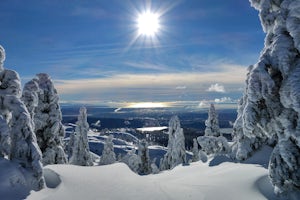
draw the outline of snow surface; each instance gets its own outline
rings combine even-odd
[[[208,200],[213,199],[248,200],[277,199],[273,192],[273,188],[267,176],[268,172],[263,166],[270,152],[270,148],[263,148],[263,150],[257,153],[252,159],[256,158],[257,164],[248,164],[242,163],[224,162],[214,166],[209,166],[209,162],[205,163],[199,162],[193,163],[188,166],[178,166],[171,170],[165,171],[155,175],[140,176],[134,173],[123,163],[117,163],[110,165],[89,167],[85,167],[68,165],[47,165],[45,171],[46,181],[48,188],[42,190],[38,192],[32,191],[27,199],[32,200],[41,199],[48,200],[73,199],[71,200],[82,199],[107,199],[111,200],[128,199],[149,199],[154,200],[175,199],[187,199]],[[48,186],[49,182],[53,185],[57,184],[57,188],[52,188]]]

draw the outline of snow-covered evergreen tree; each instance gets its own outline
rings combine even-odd
[[[156,164],[156,159],[158,158],[154,158],[151,163],[151,168],[152,174],[158,174],[160,171],[157,165]]]
[[[66,156],[64,152],[62,139],[64,136],[64,128],[61,122],[62,118],[60,107],[58,102],[59,98],[56,90],[51,79],[48,74],[40,73],[42,74],[37,74],[36,78],[32,79],[29,83],[27,83],[23,93],[23,99],[31,112],[34,111],[33,119],[35,127],[35,131],[37,138],[38,144],[43,154],[43,165],[52,164],[63,164],[67,162]],[[36,105],[36,95],[38,95],[38,102]],[[36,90],[36,84],[39,87]],[[36,106],[34,110],[32,106]]]
[[[250,68],[245,91],[235,128],[235,143],[234,148],[237,158],[245,158],[250,155],[266,137],[275,138],[277,141],[269,163],[269,175],[277,193],[280,194],[292,194],[299,191],[300,185],[299,161],[300,155],[300,83],[300,0],[250,0],[252,6],[258,10],[261,22],[266,35],[264,48],[257,63]]]
[[[5,50],[0,44],[0,71],[3,71],[4,69],[4,62],[6,58]]]
[[[221,135],[220,130],[219,124],[218,117],[217,113],[215,109],[214,104],[211,104],[209,110],[208,114],[208,118],[205,122],[206,127],[205,130],[205,135],[197,138],[198,142],[201,147],[202,151],[203,151],[207,154],[213,154],[228,153],[229,149],[229,146],[227,140]],[[198,158],[199,160],[199,154],[197,154],[198,156],[197,160]],[[196,145],[194,140],[194,146]]]
[[[89,129],[89,125],[87,121],[87,111],[85,107],[81,107],[79,112],[78,119],[76,123],[75,133],[74,142],[72,150],[72,155],[69,162],[74,165],[87,166],[92,166],[93,164],[89,149],[88,136],[87,136]]]
[[[205,122],[206,127],[205,130],[205,136],[213,136],[217,137],[221,135],[220,132],[218,117],[217,113],[215,109],[214,104],[211,104],[209,110],[208,114],[208,118]]]
[[[20,87],[21,87],[19,75],[15,71],[4,69],[3,65],[5,58],[5,53],[4,48],[0,45],[0,99],[1,131],[1,154],[9,154],[8,158],[20,164],[23,169],[22,172],[27,172],[31,175],[27,178],[28,186],[35,190],[41,190],[44,186],[44,182],[42,165],[41,160],[41,152],[37,144],[36,137],[33,130],[30,115],[24,104],[20,99],[21,93]],[[10,138],[10,143],[7,145],[7,134]],[[8,150],[8,145],[10,146],[10,150]]]
[[[256,133],[256,137],[253,137],[249,136],[249,129],[245,130],[244,124],[248,123],[248,120],[246,123],[244,117],[249,117],[249,114],[244,113],[244,109],[248,100],[247,101],[248,95],[248,89],[246,86],[244,93],[243,98],[241,98],[238,105],[237,118],[233,126],[233,131],[232,135],[234,143],[232,146],[232,152],[235,158],[239,160],[243,160],[249,157],[253,152],[255,150],[259,149],[267,140],[267,136],[263,134],[261,129],[257,126],[254,125],[255,121],[253,122],[252,120],[252,129],[250,132],[250,136],[252,131]],[[253,66],[248,67],[248,72],[246,81],[246,85],[248,85],[249,81],[250,71],[252,70]],[[256,111],[251,111],[251,113],[261,112],[258,110],[254,110]]]
[[[207,159],[207,155],[204,151],[200,150],[199,153],[199,158],[203,163],[207,162],[208,158]]]
[[[201,136],[197,138],[198,142],[201,147],[202,150],[207,154],[225,154],[229,153],[230,149],[229,145],[226,138],[222,136],[217,137],[211,136]]]
[[[172,169],[176,166],[183,163],[185,165],[186,161],[185,140],[183,130],[180,125],[180,122],[178,116],[174,116],[170,119],[169,124],[169,132],[168,130],[169,137],[168,144],[167,148],[168,148],[167,152],[164,157],[162,164],[160,167],[163,170]]]
[[[164,164],[164,158],[163,156],[160,160],[159,165],[159,170],[161,171],[166,170],[166,168]]]
[[[122,160],[122,154],[120,152],[117,156],[117,160],[115,161],[121,162]]]
[[[75,141],[75,136],[76,134],[74,130],[70,135],[69,138],[67,149],[68,158],[70,159],[72,157],[73,153],[73,149]]]
[[[34,119],[35,109],[38,105],[39,99],[38,93],[39,91],[39,87],[37,82],[33,80],[31,80],[25,84],[23,89],[22,98],[21,98],[28,110],[30,114],[32,119]]]
[[[5,119],[0,114],[0,157],[8,156],[10,153],[10,141],[9,128],[7,123]]]
[[[103,165],[114,164],[112,163],[116,162],[116,156],[114,152],[113,141],[113,136],[111,135],[109,135],[106,140],[104,146],[102,153],[102,155],[100,159],[100,163],[98,164]]]
[[[141,163],[139,165],[138,173],[142,175],[146,175],[151,173],[151,167],[149,153],[148,144],[146,140],[144,139],[140,141],[138,145],[138,155],[140,159]]]
[[[133,149],[127,153],[122,159],[122,162],[126,163],[131,170],[136,173],[138,173],[139,168],[141,161],[139,156],[135,153],[136,151],[137,150]]]
[[[198,143],[196,138],[194,138],[193,141],[193,145],[192,152],[193,154],[192,161],[195,162],[199,161],[199,152]]]

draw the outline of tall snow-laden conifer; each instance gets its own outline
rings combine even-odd
[[[111,135],[109,135],[106,140],[104,146],[102,153],[102,155],[100,159],[100,163],[98,164],[103,165],[114,164],[112,163],[116,162],[116,156],[114,152],[113,141],[113,136]]]
[[[34,119],[35,109],[38,105],[39,99],[38,93],[39,91],[39,87],[37,82],[33,80],[31,80],[25,84],[23,90],[22,96],[22,100],[27,108],[32,118],[33,119]]]
[[[71,132],[73,133],[70,133],[68,144],[67,149],[68,158],[70,159],[72,157],[73,153],[73,149],[75,141],[75,131]]]
[[[192,150],[193,154],[192,161],[195,162],[199,161],[200,157],[199,159],[199,152],[198,143],[196,138],[194,138],[193,141],[193,146]]]
[[[249,132],[248,133],[245,126],[244,128],[244,124],[250,123],[248,122],[249,121],[245,122],[245,116],[248,121],[251,114],[255,116],[255,113],[259,113],[261,111],[257,108],[256,110],[247,110],[247,112],[251,112],[246,114],[244,110],[248,101],[248,87],[247,87],[249,83],[250,73],[253,68],[253,66],[249,66],[246,81],[246,86],[243,97],[239,101],[237,113],[238,113],[237,118],[233,126],[233,132],[232,134],[234,143],[232,147],[232,152],[237,159],[239,160],[243,160],[249,157],[253,152],[254,151],[260,148],[267,140],[267,135],[263,134],[261,129],[259,126],[255,126],[256,120],[252,121],[252,125],[253,129]],[[252,132],[256,133],[256,137],[249,137],[250,134],[251,136],[251,132]],[[251,107],[248,104],[247,107]],[[246,134],[243,133],[245,132]]]
[[[88,136],[87,136],[89,129],[89,125],[87,121],[87,111],[85,107],[81,107],[80,110],[76,124],[74,140],[72,151],[72,155],[70,159],[70,164],[78,165],[83,166],[92,166],[93,164],[89,149]]]
[[[144,175],[150,174],[152,170],[151,171],[151,166],[149,154],[148,144],[146,140],[144,139],[145,140],[141,140],[138,145],[138,155],[141,161],[140,165],[138,170],[139,174]]]
[[[9,128],[7,122],[3,117],[4,116],[0,115],[0,157],[8,156],[10,153],[10,137]]]
[[[183,130],[180,125],[180,122],[178,116],[174,116],[170,119],[169,124],[169,128],[168,135],[169,133],[168,148],[167,152],[165,155],[162,162],[162,166],[159,167],[163,170],[172,169],[176,166],[183,163],[183,164],[186,163],[185,139],[184,137]]]
[[[244,96],[240,104],[239,115],[235,124],[235,130],[234,134],[235,142],[233,149],[238,159],[243,159],[250,155],[252,151],[258,148],[260,144],[265,142],[265,138],[276,138],[276,145],[270,159],[269,168],[269,175],[277,193],[280,194],[288,194],[292,198],[293,194],[300,193],[300,133],[300,62],[300,0],[250,0],[252,6],[258,10],[261,22],[266,35],[264,48],[257,63],[249,69]]]
[[[8,154],[9,159],[19,163],[22,168],[30,174],[27,178],[28,187],[35,190],[41,190],[44,186],[44,182],[42,165],[41,160],[41,152],[37,144],[36,137],[33,130],[31,117],[26,107],[20,98],[21,94],[20,85],[21,87],[19,75],[15,71],[4,69],[3,65],[5,58],[5,53],[4,48],[0,45],[0,98],[1,130],[1,137],[0,135],[1,142],[0,144],[1,154]],[[7,143],[7,136],[10,137],[10,143]]]
[[[43,154],[43,165],[52,164],[63,164],[67,162],[66,154],[64,152],[62,139],[64,136],[64,128],[61,122],[62,118],[60,107],[58,102],[59,98],[57,92],[51,79],[48,74],[40,73],[42,74],[37,74],[36,78],[33,79],[25,85],[22,98],[25,103],[30,111],[33,118],[34,125],[37,138],[38,144]],[[35,97],[38,96],[38,99]]]
[[[217,113],[215,109],[214,104],[211,104],[209,110],[208,114],[208,118],[205,122],[206,127],[205,130],[205,136],[213,136],[217,137],[221,135],[220,132],[218,117]]]
[[[0,71],[3,71],[4,69],[4,62],[6,58],[5,50],[0,44]]]

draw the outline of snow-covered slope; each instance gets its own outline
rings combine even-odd
[[[140,176],[134,174],[125,164],[117,163],[112,165],[92,167],[83,167],[68,165],[55,165],[46,167],[60,175],[61,183],[54,189],[48,188],[38,192],[32,192],[28,199],[36,200],[37,199],[57,199],[55,200],[66,199],[117,199],[157,199],[161,200],[166,199],[195,199],[199,200],[204,199],[257,199],[274,199],[271,186],[267,179],[267,170],[259,166],[242,164],[226,163],[210,168],[206,165],[199,163],[195,163],[188,167],[180,166],[171,171],[167,171],[158,175]],[[51,180],[56,178],[54,173],[51,177],[49,174]]]
[[[272,187],[267,176],[267,170],[262,166],[267,159],[263,159],[270,152],[268,148],[263,148],[263,151],[258,153],[254,158],[257,158],[257,164],[247,164],[228,162],[224,162],[214,166],[208,166],[211,164],[201,162],[193,163],[189,166],[177,166],[172,170],[163,172],[156,175],[140,176],[134,173],[123,163],[116,163],[112,165],[88,167],[84,167],[69,165],[57,165],[47,166],[45,171],[46,181],[48,188],[38,192],[31,192],[27,199],[33,200],[40,199],[50,200],[70,199],[74,200],[78,199],[108,199],[112,200],[127,199],[159,200],[170,199],[190,199],[205,200],[228,199],[232,200],[237,199],[249,200],[272,199],[276,200]],[[250,161],[255,163],[255,160]]]

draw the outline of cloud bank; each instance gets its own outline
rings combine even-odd
[[[168,101],[177,100],[180,95],[182,95],[182,90],[185,91],[186,98],[191,98],[186,100],[194,100],[202,98],[202,96],[206,96],[205,98],[209,98],[209,94],[213,91],[221,93],[225,92],[225,88],[232,88],[226,92],[239,92],[238,89],[241,88],[244,83],[246,69],[244,68],[235,66],[231,67],[227,66],[226,71],[199,73],[190,73],[186,72],[180,73],[168,73],[146,74],[121,74],[98,78],[67,80],[55,80],[56,85],[62,100],[74,99],[77,100],[96,100],[103,101],[116,100],[120,99],[129,101],[134,100],[147,101],[164,100]],[[218,77],[217,84],[213,83],[216,81],[216,77]]]

